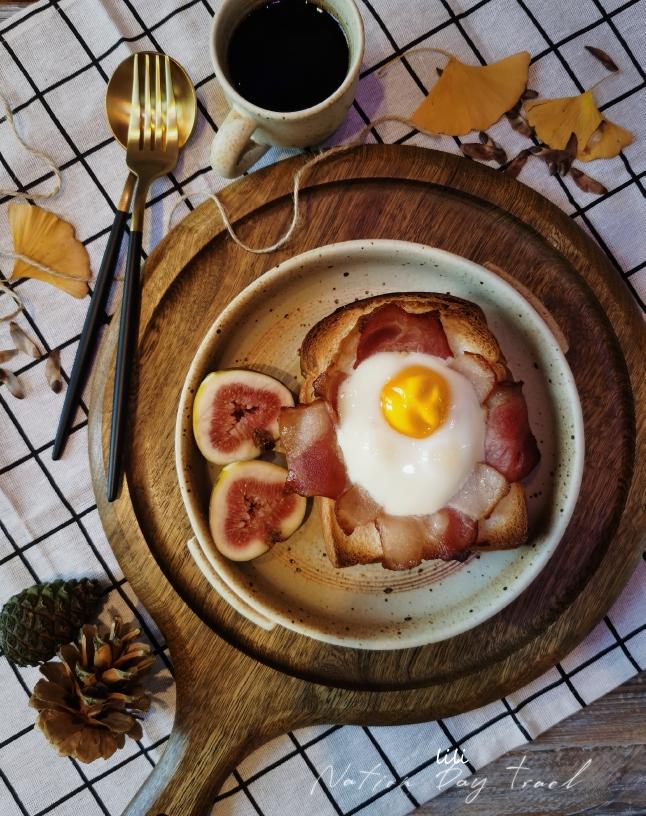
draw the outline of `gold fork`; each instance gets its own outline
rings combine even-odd
[[[134,59],[131,109],[128,133],[126,162],[129,168],[137,177],[120,316],[114,386],[108,472],[108,501],[114,501],[118,494],[121,480],[123,448],[126,424],[129,383],[137,346],[140,304],[140,271],[143,223],[145,202],[150,185],[155,179],[173,170],[177,162],[179,149],[176,105],[172,85],[169,56],[144,54],[143,72],[137,54]],[[154,58],[154,80],[151,76],[151,62]],[[163,82],[161,67],[162,59],[164,63]]]

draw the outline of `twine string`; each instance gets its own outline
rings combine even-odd
[[[166,233],[170,228],[174,214],[181,203],[196,196],[201,196],[214,202],[225,228],[233,241],[245,251],[255,254],[268,254],[278,249],[288,242],[299,224],[300,212],[300,190],[304,177],[317,165],[329,159],[350,151],[364,144],[370,131],[375,127],[386,122],[396,122],[407,126],[427,136],[437,137],[437,134],[427,130],[405,117],[397,115],[385,115],[366,124],[355,138],[345,143],[322,150],[314,155],[296,171],[293,178],[292,201],[292,217],[288,226],[283,235],[270,245],[262,247],[252,247],[239,238],[231,223],[227,210],[217,194],[213,192],[201,191],[181,195],[176,201],[169,214],[166,225]],[[0,188],[0,195],[33,200],[48,199],[54,196],[60,191],[62,184],[61,172],[50,156],[24,141],[17,130],[12,112],[6,99],[0,91],[0,103],[4,108],[7,122],[16,139],[27,152],[45,162],[51,169],[55,178],[54,186],[50,191],[31,193]],[[46,274],[62,280],[81,280],[77,277],[54,269],[19,252],[0,249],[0,256],[21,261]],[[7,291],[8,287],[4,284],[1,291]]]
[[[317,165],[333,157],[352,150],[363,145],[372,128],[386,122],[396,122],[404,124],[425,135],[437,138],[438,134],[432,132],[421,127],[407,118],[399,115],[385,115],[368,123],[353,140],[318,152],[295,172],[293,179],[292,202],[292,217],[289,225],[281,237],[273,244],[263,247],[252,247],[239,238],[232,225],[225,207],[216,193],[204,191],[184,194],[178,198],[168,216],[165,232],[169,231],[174,213],[182,202],[195,196],[202,196],[213,201],[217,208],[223,223],[232,240],[245,251],[255,254],[265,254],[270,253],[283,246],[291,237],[299,223],[299,198],[301,186],[304,177]]]
[[[28,192],[3,188],[0,187],[0,195],[23,199],[44,200],[52,198],[60,192],[62,185],[62,178],[61,171],[49,155],[28,144],[20,135],[17,129],[12,111],[4,95],[0,91],[0,104],[3,108],[7,123],[15,138],[27,153],[43,161],[53,172],[55,180],[51,190],[44,192]],[[52,268],[40,262],[21,253],[0,248],[0,257],[21,261],[38,270],[55,278],[73,281],[81,280],[78,277]],[[3,285],[0,290],[6,293],[9,287]],[[22,300],[17,296],[13,299],[22,304]],[[23,309],[21,304],[19,310]]]
[[[27,192],[0,188],[0,195],[33,200],[43,200],[51,198],[58,194],[62,185],[62,180],[61,171],[49,155],[26,143],[20,135],[17,129],[12,111],[4,95],[0,91],[0,103],[3,107],[7,123],[14,136],[23,148],[30,154],[40,159],[49,166],[54,175],[55,179],[54,186],[50,191],[44,192]]]
[[[6,322],[10,321],[24,310],[24,303],[19,293],[14,290],[10,287],[4,281],[0,281],[0,294],[6,294],[13,300],[17,308],[10,313],[0,316],[0,322]]]

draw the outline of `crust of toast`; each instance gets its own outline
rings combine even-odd
[[[327,498],[316,497],[314,503],[320,514],[327,554],[334,567],[344,567],[361,564],[381,563],[383,555],[382,545],[375,524],[363,525],[356,528],[349,536],[343,532],[337,522],[334,509],[335,501]]]
[[[526,542],[528,533],[528,519],[524,487],[520,481],[510,484],[510,489],[506,496],[501,499],[494,509],[489,518],[479,525],[477,544],[475,548],[481,551],[487,551],[503,549],[512,549],[521,545]]]
[[[496,339],[489,329],[483,312],[478,305],[453,296],[434,293],[391,293],[359,300],[340,307],[312,327],[304,339],[300,349],[301,372],[304,378],[300,394],[301,401],[311,401],[314,397],[312,386],[315,379],[331,362],[341,341],[351,330],[360,317],[387,303],[394,303],[411,313],[421,313],[434,309],[438,310],[451,349],[454,355],[467,351],[480,354],[490,362],[507,364]]]
[[[488,327],[483,311],[475,304],[450,295],[431,293],[391,293],[363,299],[340,307],[312,327],[304,339],[300,351],[301,371],[304,379],[300,392],[301,402],[314,400],[313,383],[332,361],[339,345],[360,317],[387,303],[395,303],[410,313],[418,313],[438,309],[451,351],[456,355],[467,351],[479,354],[493,364],[506,362],[498,343]],[[320,514],[328,558],[335,567],[345,567],[360,564],[381,563],[383,555],[379,534],[374,524],[359,526],[348,537],[338,525],[334,510],[335,500],[317,497],[314,502]],[[484,551],[515,548],[527,539],[527,514],[524,489],[521,483],[513,483],[508,494],[496,507],[485,525],[480,525],[479,539],[472,549]]]

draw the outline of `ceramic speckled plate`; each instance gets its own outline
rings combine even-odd
[[[176,430],[176,462],[181,491],[196,538],[190,547],[198,564],[219,593],[240,612],[266,629],[278,624],[325,642],[367,649],[398,649],[447,639],[481,623],[512,601],[537,575],[556,548],[572,514],[580,486],[585,452],[580,403],[570,370],[554,335],[531,305],[501,277],[459,256],[426,246],[390,240],[374,240],[329,245],[292,258],[260,277],[235,297],[213,324],[193,360],[181,395]],[[340,305],[387,291],[442,291],[479,303],[516,379],[522,379],[531,422],[542,456],[540,465],[526,482],[531,535],[530,545],[515,550],[476,554],[463,564],[431,561],[409,571],[391,572],[376,564],[335,570],[326,557],[318,514],[313,511],[296,535],[250,563],[231,562],[215,549],[208,529],[208,505],[190,489],[190,468],[208,468],[193,442],[191,423],[193,394],[206,373],[220,368],[249,367],[275,376],[296,393],[300,384],[298,347],[309,328]]]

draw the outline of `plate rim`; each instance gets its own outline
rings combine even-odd
[[[484,623],[514,601],[540,574],[560,544],[577,504],[585,465],[585,435],[581,403],[570,366],[551,329],[541,314],[514,286],[493,271],[461,255],[427,244],[396,239],[376,238],[372,239],[357,239],[320,245],[288,258],[261,274],[236,294],[215,317],[195,352],[183,383],[177,409],[174,442],[174,455],[177,479],[183,503],[194,535],[207,559],[220,578],[240,602],[239,606],[226,599],[233,608],[249,620],[244,608],[250,606],[257,615],[296,633],[330,645],[366,651],[393,651],[427,646],[454,638]],[[189,444],[183,432],[183,417],[193,400],[189,387],[201,360],[208,353],[221,332],[219,328],[256,296],[258,291],[300,271],[309,263],[344,253],[365,257],[367,249],[390,253],[401,250],[425,255],[425,260],[438,256],[463,265],[479,276],[492,282],[522,309],[528,311],[541,333],[541,341],[548,343],[559,362],[559,370],[564,377],[567,392],[575,398],[570,401],[576,436],[569,486],[564,507],[551,531],[549,545],[511,592],[500,598],[500,602],[492,605],[479,617],[462,625],[457,622],[439,637],[399,639],[395,642],[389,637],[366,641],[337,637],[327,634],[323,636],[307,625],[294,622],[286,615],[281,615],[269,610],[251,594],[240,592],[238,586],[219,570],[217,562],[213,557],[213,545],[211,539],[202,535],[200,514],[197,497],[187,488],[181,447]]]

